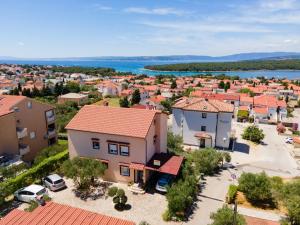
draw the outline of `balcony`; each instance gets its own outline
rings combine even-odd
[[[21,156],[22,156],[30,152],[30,147],[28,145],[20,144],[19,147],[19,151]]]
[[[17,127],[17,135],[18,139],[20,139],[26,137],[28,135],[27,128],[23,128]]]
[[[47,135],[48,133],[48,138],[52,138],[52,137],[56,136],[56,130],[54,129],[48,129]]]
[[[48,125],[49,124],[55,122],[55,116],[53,115],[49,115],[51,116],[46,116],[47,120]]]

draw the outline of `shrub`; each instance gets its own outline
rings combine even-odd
[[[244,131],[242,135],[242,138],[246,140],[249,140],[256,143],[260,143],[263,140],[265,136],[262,129],[260,129],[256,126],[254,125],[250,125],[252,126],[248,126]]]
[[[24,209],[26,212],[31,212],[35,210],[33,209],[36,209],[39,205],[37,202],[32,200],[32,202],[31,200],[28,207]]]
[[[243,173],[239,179],[239,187],[238,185],[239,190],[243,192],[248,200],[252,202],[253,203],[258,203],[262,202],[263,203],[272,202],[271,182],[269,177],[263,172],[259,174],[247,173]]]
[[[111,197],[115,196],[118,190],[118,188],[116,187],[112,187],[108,189],[108,196]]]
[[[183,138],[179,135],[175,135],[171,132],[168,132],[167,135],[167,145],[168,151],[174,153],[178,155],[182,154],[184,152],[183,149]]]
[[[227,202],[230,204],[235,202],[233,201],[235,201],[238,189],[239,188],[235,185],[230,185],[228,190],[227,197]]]
[[[163,220],[166,221],[170,221],[171,220],[171,216],[168,209],[166,210],[165,211],[162,215]]]
[[[138,224],[141,225],[151,225],[149,223],[145,221],[142,221]]]
[[[190,176],[185,177],[184,180],[181,180],[171,186],[168,190],[166,197],[167,197],[168,205],[168,212],[170,216],[171,217],[175,217],[181,220],[183,219],[188,208],[192,205],[195,198],[198,190],[197,181],[195,176],[190,175]]]
[[[113,198],[113,202],[115,205],[115,209],[119,210],[120,211],[124,210],[126,204],[128,199],[126,195],[125,196],[125,191],[122,189],[118,189],[115,196]]]
[[[239,110],[237,116],[239,120],[244,120],[244,119],[248,120],[249,116],[249,112],[246,110]]]
[[[210,217],[213,221],[210,225],[231,225],[233,224],[234,216],[234,211],[227,206],[225,204],[223,207],[217,210],[217,212],[211,214]],[[246,225],[246,222],[243,216],[239,214],[237,214],[236,221],[236,225]]]
[[[203,173],[207,175],[211,175],[215,173],[215,172],[218,168],[221,161],[222,162],[223,161],[223,157],[222,152],[220,152],[214,149],[210,148],[208,148],[198,151],[194,151],[190,156],[191,159],[195,166],[197,173]]]

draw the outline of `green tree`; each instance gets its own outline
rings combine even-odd
[[[233,225],[234,217],[234,211],[226,205],[223,206],[223,207],[217,210],[217,212],[211,214],[210,217],[213,221],[211,224],[212,225]],[[245,219],[242,215],[238,214],[237,213],[236,220],[236,225],[246,225],[246,223]]]
[[[80,91],[80,85],[78,83],[74,82],[68,82],[66,85],[66,90],[69,92],[75,93],[79,93]]]
[[[175,135],[171,132],[168,132],[167,135],[167,147],[168,151],[174,153],[178,155],[182,154],[184,152],[183,149],[183,138],[179,135]]]
[[[293,196],[293,198],[288,198],[290,199],[286,200],[285,206],[286,205],[288,213],[287,214],[287,219],[291,224],[292,225],[299,225],[300,223],[300,196]]]
[[[141,100],[140,93],[139,89],[135,89],[132,95],[131,103],[131,105],[138,104],[139,104],[140,100]]]
[[[120,99],[119,101],[120,107],[129,108],[129,103],[128,98],[126,95],[125,97]]]
[[[189,156],[189,159],[192,160],[192,161],[195,166],[196,171],[199,173],[203,173],[207,175],[211,175],[215,173],[215,172],[218,168],[221,161],[222,162],[223,160],[222,153],[212,148],[208,148],[201,150],[192,152]]]
[[[220,89],[224,89],[225,88],[225,84],[223,80],[219,82],[221,83],[218,84],[218,86]]]
[[[172,102],[169,100],[164,100],[166,101],[162,101],[160,104],[164,107],[164,111],[166,111],[170,113],[172,112]]]
[[[98,178],[103,176],[106,169],[106,166],[99,161],[94,159],[82,158],[76,157],[72,159],[65,161],[62,166],[62,169],[65,176],[72,179],[77,187],[77,188],[85,190],[89,189],[91,185],[92,185],[95,178]]]
[[[115,205],[115,209],[119,210],[123,210],[124,209],[128,199],[126,195],[125,196],[125,191],[122,189],[118,189],[115,196],[113,198],[113,202]]]
[[[169,217],[176,217],[179,219],[183,219],[185,215],[186,210],[192,205],[196,196],[198,190],[197,181],[196,177],[192,175],[188,175],[188,176],[183,179],[185,180],[180,180],[176,183],[175,183],[170,187],[168,189],[166,196],[168,203],[168,211]]]
[[[171,85],[171,89],[173,89],[177,88],[177,86],[176,79],[172,79]]]
[[[270,205],[273,201],[272,190],[272,186],[270,178],[264,173],[266,172],[263,172],[259,174],[247,173],[243,173],[240,177],[238,181],[239,181],[239,190],[243,192],[248,200],[252,203],[254,204],[265,203],[270,203]]]
[[[224,88],[224,89],[226,93],[229,88],[230,90],[230,82],[226,82],[226,85],[225,83]]]
[[[263,132],[263,130],[258,128],[256,125],[251,125],[247,127],[244,131],[242,135],[242,138],[246,140],[249,140],[256,143],[259,143],[264,139],[265,135]]]

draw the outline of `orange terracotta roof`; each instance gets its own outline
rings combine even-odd
[[[166,100],[166,98],[161,95],[156,95],[158,96],[154,96],[149,99],[151,101],[155,103],[159,103]]]
[[[32,212],[27,212],[17,209],[15,209],[12,211],[1,220],[0,221],[0,225],[48,225],[52,224],[61,225],[70,225],[74,224],[81,225],[91,224],[96,225],[135,225],[135,223],[130,221],[125,220],[92,212],[85,210],[73,207],[52,202],[48,202],[45,206],[40,206]]]
[[[210,112],[233,112],[234,110],[234,106],[231,104],[226,103],[218,100],[210,99],[205,100],[204,98],[182,98],[181,100],[177,101],[177,103],[172,107],[177,108],[179,108],[187,110],[199,111]]]
[[[276,221],[267,220],[254,217],[246,216],[244,216],[246,221],[247,225],[280,225],[280,223]]]
[[[254,112],[258,114],[268,114],[268,108],[266,107],[255,107],[257,108],[253,108]]]
[[[66,129],[73,130],[77,130],[89,132],[102,133],[109,134],[142,138],[145,138],[151,125],[156,113],[160,113],[160,111],[126,108],[109,107],[105,106],[90,105],[86,105],[81,109],[69,123],[66,127]]]
[[[201,138],[199,139],[203,138],[207,139],[211,139],[212,137],[209,133],[205,132],[199,132],[194,135],[196,138]]]
[[[27,98],[24,96],[20,96],[4,95],[0,95],[0,116],[13,112],[13,107],[18,103]]]
[[[242,96],[241,94],[240,98],[240,102],[245,102],[253,104],[254,101],[253,97],[246,96]]]

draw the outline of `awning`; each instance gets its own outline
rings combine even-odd
[[[194,135],[196,138],[202,139],[200,138],[208,139],[212,139],[212,136],[209,134],[205,132],[199,132]]]
[[[130,163],[130,167],[129,165],[130,169],[141,170],[143,171],[145,167],[145,165],[144,164],[136,163]]]
[[[155,154],[152,158],[147,164],[145,168],[149,170],[152,170],[157,171],[163,173],[174,175],[176,176],[178,173],[182,164],[184,158],[181,156],[173,156],[169,154],[165,153],[161,153],[159,154]]]
[[[100,159],[101,162],[104,163],[109,163],[109,160],[104,159]]]
[[[128,163],[119,162],[120,167],[121,166],[124,166],[129,167],[131,165]]]

